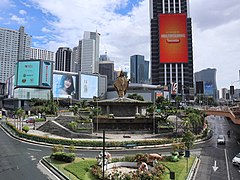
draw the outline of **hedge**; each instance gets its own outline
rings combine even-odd
[[[7,121],[7,125],[14,131],[17,136],[23,138],[35,141],[53,144],[71,145],[75,146],[90,147],[101,147],[103,146],[102,141],[86,140],[74,140],[50,138],[48,137],[34,135],[25,133],[20,131],[12,124],[8,122]],[[127,143],[128,144],[135,144],[138,146],[151,145],[155,145],[168,144],[173,142],[173,139],[154,139],[150,140],[146,140],[132,141],[134,140],[128,141],[107,141],[105,144],[106,147],[125,147]]]

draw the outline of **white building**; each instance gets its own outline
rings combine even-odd
[[[32,46],[31,50],[31,54],[30,59],[36,59],[47,60],[54,61],[54,52],[46,50],[47,49],[33,48]]]
[[[78,52],[74,52],[73,61],[76,65],[75,70],[75,72],[81,71],[81,72],[90,74],[95,73],[99,73],[99,46],[100,34],[97,32],[93,32],[85,31],[84,34],[83,39],[79,41],[79,45],[73,49]]]
[[[25,27],[21,26],[18,31],[4,28],[0,28],[0,81],[1,83],[5,83],[6,79],[12,75],[14,74],[15,68],[15,67],[17,60],[23,60],[30,59],[30,58],[31,36],[25,33],[23,28]]]

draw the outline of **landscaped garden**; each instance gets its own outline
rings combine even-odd
[[[177,160],[173,156],[163,156],[156,154],[138,154],[134,155],[131,155],[120,158],[112,158],[110,161],[108,167],[111,163],[116,164],[120,162],[123,164],[127,164],[128,162],[128,167],[119,167],[115,165],[111,168],[105,171],[105,179],[110,180],[170,180],[170,171],[175,173],[175,179],[180,180],[185,180],[188,174],[189,170],[194,162],[195,156],[188,158],[188,164],[189,168],[187,172],[187,162],[186,158],[177,157]],[[53,158],[49,157],[45,159],[71,179],[92,180],[102,179],[102,166],[99,166],[97,160],[93,158],[75,158],[75,160],[70,163],[67,163],[62,161],[58,161]],[[136,167],[129,167],[129,163],[136,165]],[[145,164],[149,167],[144,167],[143,164]],[[162,158],[156,158],[160,156]]]

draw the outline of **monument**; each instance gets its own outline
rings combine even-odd
[[[116,82],[115,80],[114,86],[117,92],[120,99],[123,99],[126,93],[126,91],[128,87],[129,82],[125,76],[124,75],[123,71],[121,71],[119,77],[118,75]]]
[[[141,101],[125,97],[129,83],[128,79],[125,77],[123,72],[121,71],[114,84],[118,97],[116,98],[103,100],[92,102],[95,107],[97,106],[101,108],[101,114],[93,119],[94,131],[97,126],[99,131],[104,130],[113,132],[118,133],[125,133],[123,132],[132,133],[140,133],[144,132],[149,133],[153,131],[153,118],[147,115],[147,107],[153,103],[146,101]]]

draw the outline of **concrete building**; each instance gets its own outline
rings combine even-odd
[[[226,88],[222,88],[222,98],[226,100],[228,98],[226,98],[228,91],[228,89]]]
[[[144,58],[144,56],[140,55],[134,55],[130,57],[130,77],[131,83],[147,83],[149,78],[149,61],[145,61]]]
[[[99,48],[100,34],[97,32],[93,32],[85,31],[83,37],[83,39],[79,41],[79,45],[78,46],[74,48],[74,51],[73,62],[75,62],[76,66],[75,68],[77,72],[80,71],[84,73],[92,74],[93,73],[99,73]]]
[[[70,48],[66,47],[59,47],[56,53],[55,60],[55,70],[62,71],[64,71],[71,72],[72,62],[72,50]]]
[[[114,81],[114,63],[115,62],[111,61],[107,60],[109,61],[100,61],[99,64],[99,74],[104,75],[108,76],[107,77],[107,83],[108,85],[112,85]]]
[[[188,12],[189,5],[187,0],[170,0],[166,1],[160,0],[150,0],[150,7],[151,39],[151,78],[152,84],[166,86],[170,85],[174,83],[178,85],[178,92],[186,97],[193,97],[192,93],[194,88],[193,79],[193,62],[192,39],[192,26],[191,19]]]
[[[212,96],[215,100],[218,99],[217,91],[216,76],[216,71],[217,71],[214,67],[213,69],[209,68],[207,69],[205,69],[201,71],[195,73],[195,82],[202,81],[203,81],[204,93],[205,96]]]
[[[0,75],[0,81],[1,83],[5,83],[6,79],[12,75],[14,74],[16,62],[19,60],[27,59],[31,59],[30,58],[31,36],[24,32],[24,28],[25,27],[21,26],[18,31],[4,28],[0,28],[0,70],[1,68]]]
[[[49,51],[45,49],[36,48],[32,47],[31,50],[31,52],[30,59],[34,59],[47,60],[53,61],[55,60],[54,57],[54,52],[50,51]]]

